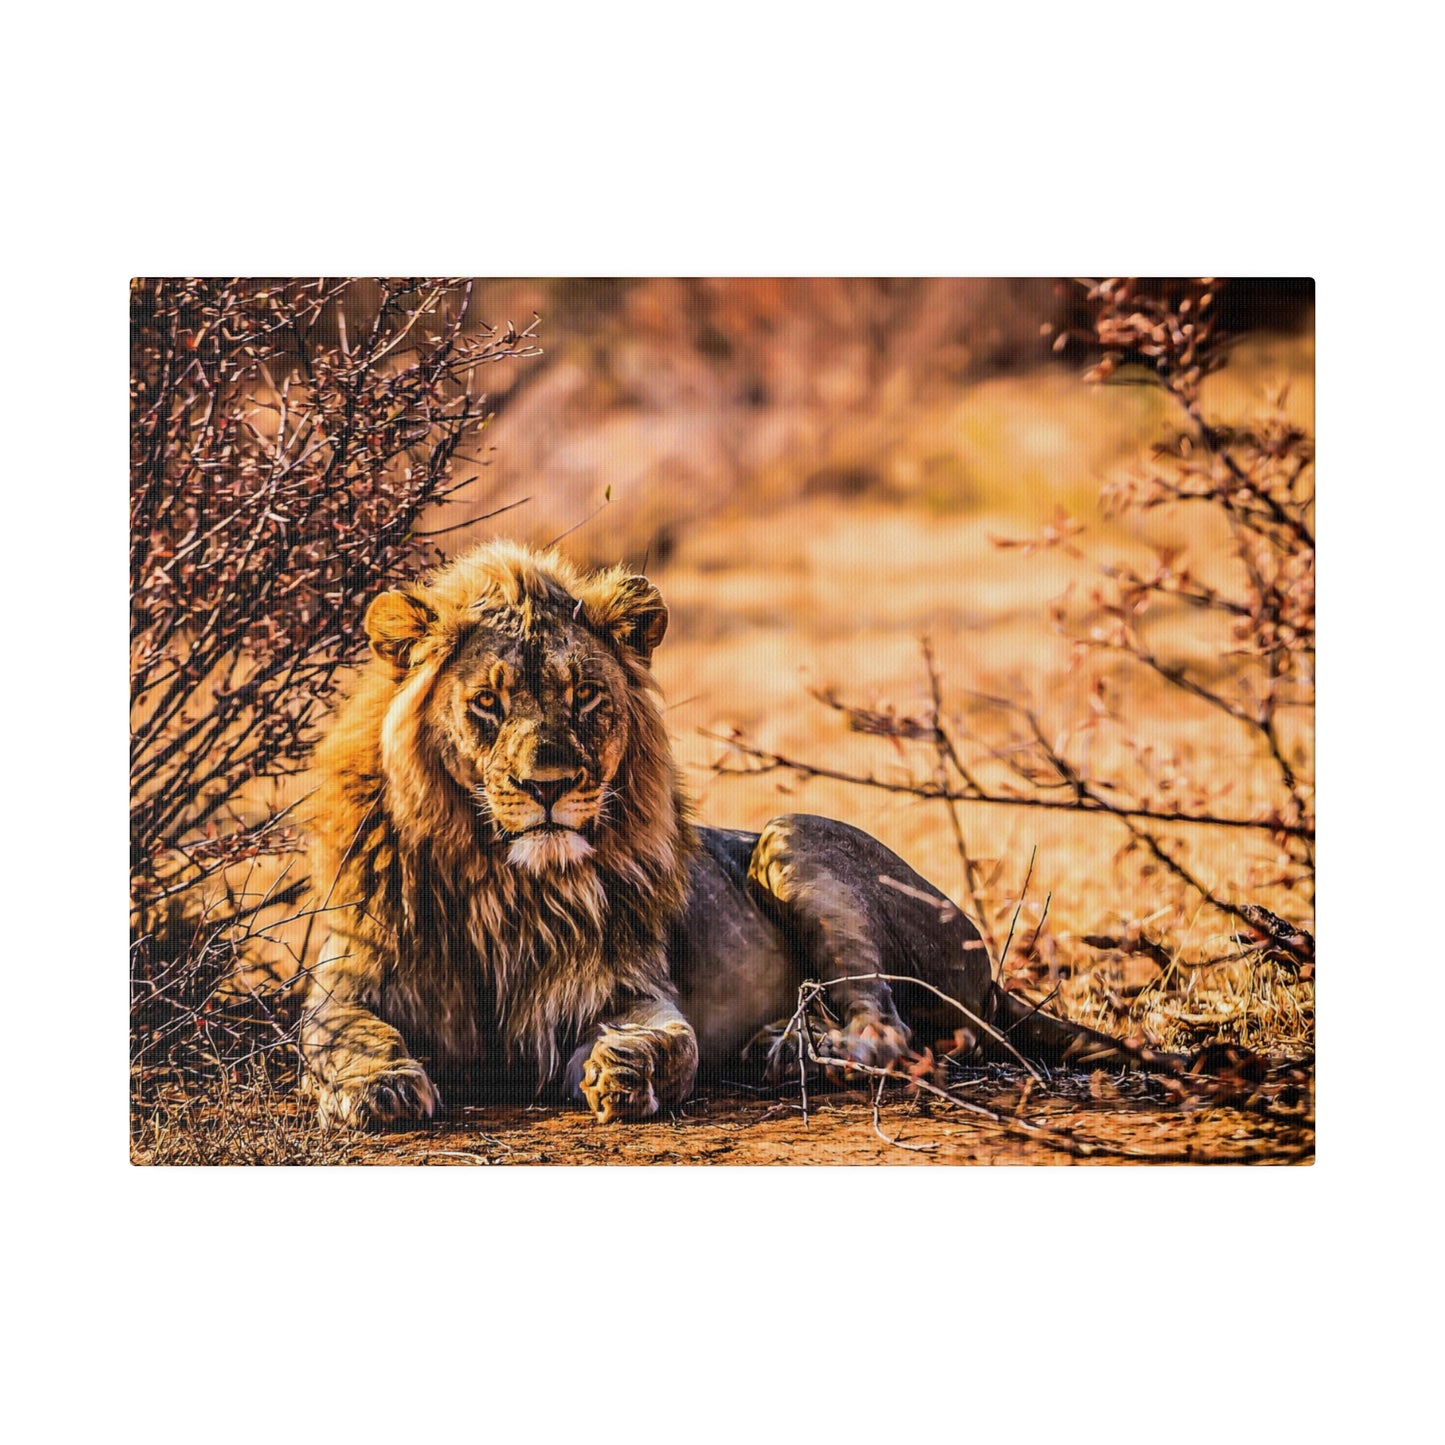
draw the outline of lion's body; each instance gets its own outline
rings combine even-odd
[[[969,1016],[983,1044],[996,1018],[1022,1024],[1025,1048],[1126,1062],[1124,1050],[1102,1036],[1020,1009],[996,988],[977,931],[946,899],[874,839],[843,824],[807,817],[776,819],[760,836],[691,827],[648,665],[667,615],[652,585],[619,571],[584,576],[559,557],[497,542],[465,554],[415,590],[378,597],[366,616],[375,657],[318,751],[312,882],[330,934],[310,983],[302,1039],[325,1119],[357,1123],[428,1116],[456,1091],[527,1097],[552,1085],[580,1091],[600,1118],[641,1117],[682,1101],[697,1074],[728,1075],[757,1031],[793,1013],[803,979],[831,980],[832,1046],[845,1060],[889,1063],[921,1028],[946,1038]],[[927,988],[883,982],[880,973],[918,978]]]

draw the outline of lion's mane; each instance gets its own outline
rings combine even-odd
[[[558,554],[495,541],[465,553],[410,592],[429,619],[425,633],[399,658],[377,653],[341,707],[315,757],[313,886],[332,926],[333,947],[354,952],[349,967],[365,972],[359,993],[407,1034],[427,1038],[439,1059],[483,1058],[535,1073],[539,1086],[557,1075],[565,1046],[621,999],[667,995],[665,932],[684,907],[688,859],[695,846],[645,650],[626,644],[640,580],[619,569],[585,575]],[[495,826],[444,770],[425,715],[429,693],[480,617],[501,614],[524,631],[545,626],[548,616],[579,620],[613,653],[627,677],[621,700],[628,741],[585,858],[572,866],[536,871],[511,865]]]

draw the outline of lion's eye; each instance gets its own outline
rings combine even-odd
[[[495,720],[500,718],[502,710],[502,700],[498,692],[491,689],[483,689],[474,695],[469,704],[471,710],[481,716]]]
[[[596,682],[579,682],[573,692],[574,706],[579,715],[592,711],[603,699],[604,689]]]

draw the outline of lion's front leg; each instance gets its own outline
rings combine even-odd
[[[323,1126],[369,1127],[432,1118],[441,1107],[440,1095],[420,1062],[411,1057],[403,1036],[360,1002],[367,970],[350,966],[350,957],[322,965],[313,977],[301,1026],[301,1049],[318,1092],[318,1117]]]
[[[672,1003],[657,999],[640,1005],[616,1020],[605,1023],[596,1042],[577,1051],[568,1075],[577,1074],[577,1088],[600,1123],[625,1119],[643,1119],[680,1104],[690,1094],[697,1070],[698,1052],[695,1032]]]
[[[361,1128],[429,1119],[441,1108],[440,1095],[420,1062],[409,1056],[401,1034],[365,1009],[330,1009],[308,1016],[302,1030],[302,1047],[318,1092],[318,1117],[323,1127],[342,1125]]]

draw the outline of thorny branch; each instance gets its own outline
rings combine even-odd
[[[537,355],[533,328],[503,334],[469,320],[470,283],[460,279],[288,280],[163,278],[137,281],[132,289],[131,706],[131,837],[136,901],[159,903],[246,859],[295,847],[295,838],[261,802],[240,803],[261,780],[297,771],[345,668],[364,648],[355,600],[400,580],[432,557],[417,524],[429,512],[478,480],[452,476],[458,450],[491,416],[475,374],[485,364]]]
[[[791,1037],[796,1040],[803,1121],[808,1122],[807,1072],[809,1067],[878,1080],[873,1099],[874,1132],[892,1146],[919,1151],[933,1151],[937,1144],[908,1145],[883,1133],[879,1113],[883,1089],[890,1080],[908,1085],[909,1089],[938,1100],[1003,1131],[1080,1158],[1099,1156],[1148,1158],[1159,1163],[1196,1157],[1193,1151],[1143,1151],[1082,1139],[1072,1132],[1032,1123],[1016,1114],[1009,1116],[987,1108],[932,1080],[934,1062],[928,1053],[899,1067],[897,1062],[885,1067],[823,1055],[817,1051],[808,1019],[826,989],[844,980],[826,982],[806,981],[800,986],[798,1005],[779,1040],[779,1044]],[[865,977],[918,984],[920,980],[885,974],[872,974]],[[939,993],[974,1023],[982,1022],[960,1004]],[[1030,1075],[1037,1080],[1038,1074],[1030,1068]]]
[[[472,284],[462,278],[293,279],[155,278],[133,282],[131,301],[131,593],[132,1099],[138,1126],[165,1147],[174,1100],[232,1099],[295,1062],[294,1009],[283,987],[303,981],[302,956],[281,928],[304,925],[316,910],[296,910],[306,884],[286,860],[253,889],[255,865],[300,847],[290,812],[271,784],[299,770],[345,673],[366,648],[358,601],[405,580],[440,555],[422,527],[448,502],[470,495],[469,524],[482,520],[488,496],[479,471],[459,468],[463,445],[484,429],[493,411],[480,383],[486,366],[536,356],[535,328],[498,330],[471,317]],[[290,956],[266,987],[257,943]]]

